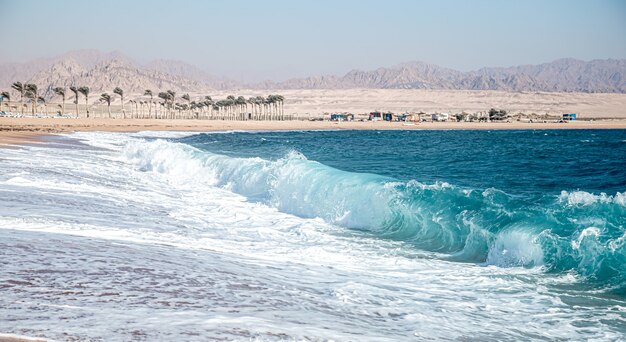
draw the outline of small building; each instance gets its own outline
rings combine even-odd
[[[354,114],[346,113],[334,113],[330,115],[330,120],[333,121],[353,121],[354,119]]]
[[[562,115],[562,120],[567,121],[573,121],[577,119],[577,114],[573,113],[567,113]]]
[[[448,121],[449,117],[449,114],[447,113],[434,113],[436,114],[432,114],[432,121],[440,121],[438,122]]]
[[[419,122],[420,120],[420,115],[416,113],[405,113],[405,120],[403,121],[412,122]]]
[[[432,121],[432,117],[431,115],[426,113],[420,112],[419,114],[418,112],[419,120],[419,121],[424,122]]]
[[[389,112],[385,113],[383,113],[383,120],[386,121],[394,121],[394,117],[395,115],[393,113]]]
[[[369,113],[369,120],[372,121],[377,121],[382,120],[382,113],[377,111],[376,111]]]
[[[408,121],[409,117],[409,115],[405,113],[406,114],[399,114],[395,116],[395,121],[402,122],[404,122]]]

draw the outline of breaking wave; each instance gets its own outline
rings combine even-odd
[[[450,260],[508,267],[542,267],[548,272],[574,272],[594,286],[626,294],[626,192],[612,195],[576,191],[530,199],[512,196],[497,189],[466,189],[445,183],[425,184],[415,181],[404,182],[378,175],[342,171],[312,160],[294,151],[277,160],[267,160],[259,158],[238,158],[206,152],[182,143],[155,140],[130,142],[125,147],[123,157],[142,171],[158,173],[172,181],[197,186],[221,187],[245,196],[251,201],[265,203],[283,212],[306,218],[320,218],[329,223],[380,238],[398,240],[420,249],[440,253]]]

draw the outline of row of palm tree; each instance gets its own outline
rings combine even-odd
[[[39,91],[37,85],[33,84],[24,84],[21,82],[16,82],[11,85],[11,88],[17,91],[20,95],[21,109],[22,115],[24,110],[24,98],[29,99],[32,104],[32,110],[33,116],[37,110],[38,103],[46,103],[45,99],[39,95]],[[4,91],[0,94],[3,100],[6,98],[8,102],[10,100],[10,92]]]
[[[25,107],[24,102],[25,98],[29,100],[31,104],[32,115],[38,112],[38,104],[40,103],[47,108],[47,102],[44,97],[40,96],[38,87],[34,84],[30,84],[19,82],[14,82],[11,86],[11,88],[17,91],[20,96],[20,109],[23,116]],[[77,88],[72,86],[70,89],[75,95],[76,111],[76,115],[78,118],[78,92],[85,96],[86,105],[88,102],[89,88],[85,86]],[[62,97],[61,113],[65,113],[65,106],[66,92],[65,88],[57,87],[52,89],[55,94]],[[10,109],[11,94],[7,91],[0,92],[0,104],[6,100]],[[88,105],[87,107],[87,117],[89,117]]]
[[[171,90],[156,93],[147,88],[140,99],[127,100],[131,106],[130,118],[177,119],[211,119],[234,120],[285,120],[284,109],[284,97],[280,95],[259,96],[246,98],[242,96],[235,97],[231,95],[221,100],[213,100],[211,96],[194,99],[188,94],[183,94],[179,97]],[[24,84],[16,82],[10,86],[20,94],[21,108],[21,114],[24,114],[24,99],[30,99],[33,116],[37,111],[37,104],[42,103],[46,105],[45,99],[39,95],[37,86],[33,84]],[[113,95],[106,92],[100,95],[99,102],[107,106],[108,117],[111,118],[111,104],[114,99],[114,95],[118,95],[121,100],[122,118],[127,118],[125,107],[125,97],[123,89],[116,87],[113,91]],[[90,88],[86,86],[72,86],[68,88],[74,95],[76,117],[79,117],[79,94],[85,97],[85,117],[90,118],[89,103]],[[63,101],[59,106],[61,113],[65,113],[65,105],[67,93],[67,89],[62,87],[54,87],[51,91]],[[8,101],[10,106],[11,95],[8,91],[0,92],[0,101]],[[178,102],[177,99],[184,100],[184,102]]]

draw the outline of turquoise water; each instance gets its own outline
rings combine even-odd
[[[200,134],[177,140],[212,153],[209,162],[216,171],[221,183],[254,200],[270,204],[287,213],[309,218],[320,217],[329,222],[384,239],[403,241],[421,250],[440,252],[443,258],[456,261],[498,265],[502,267],[541,267],[548,273],[574,272],[585,280],[579,284],[622,295],[626,292],[626,130],[544,130],[538,131],[361,131]]]
[[[622,130],[566,131],[367,131],[228,133],[143,132],[135,133],[84,132],[49,138],[48,143],[0,150],[0,332],[76,341],[211,341],[215,340],[262,341],[552,340],[617,341],[626,338],[626,131]]]

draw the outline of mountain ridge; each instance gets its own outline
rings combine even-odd
[[[427,63],[416,61],[398,64],[388,68],[378,68],[370,71],[352,70],[342,76],[330,75],[314,76],[303,78],[291,79],[281,82],[268,81],[261,83],[261,87],[280,89],[331,89],[356,88],[411,89],[487,90],[567,92],[589,92],[626,93],[626,59],[612,59],[585,61],[565,57],[548,63],[507,67],[483,68],[474,71],[464,72]]]
[[[371,70],[353,69],[342,75],[318,75],[301,78],[294,78],[279,82],[270,80],[253,83],[243,83],[212,75],[203,69],[183,61],[168,59],[159,59],[141,64],[119,51],[103,52],[93,49],[72,51],[50,58],[42,58],[24,63],[0,63],[0,89],[9,88],[12,82],[18,81],[38,84],[40,88],[50,91],[54,86],[87,85],[94,91],[110,91],[119,85],[128,92],[141,92],[145,89],[184,91],[197,91],[239,89],[348,89],[352,88],[395,89],[490,90],[512,91],[581,92],[626,93],[626,59],[599,59],[584,61],[572,58],[561,58],[548,63],[522,65],[507,67],[486,67],[466,72],[418,61],[411,61]]]

